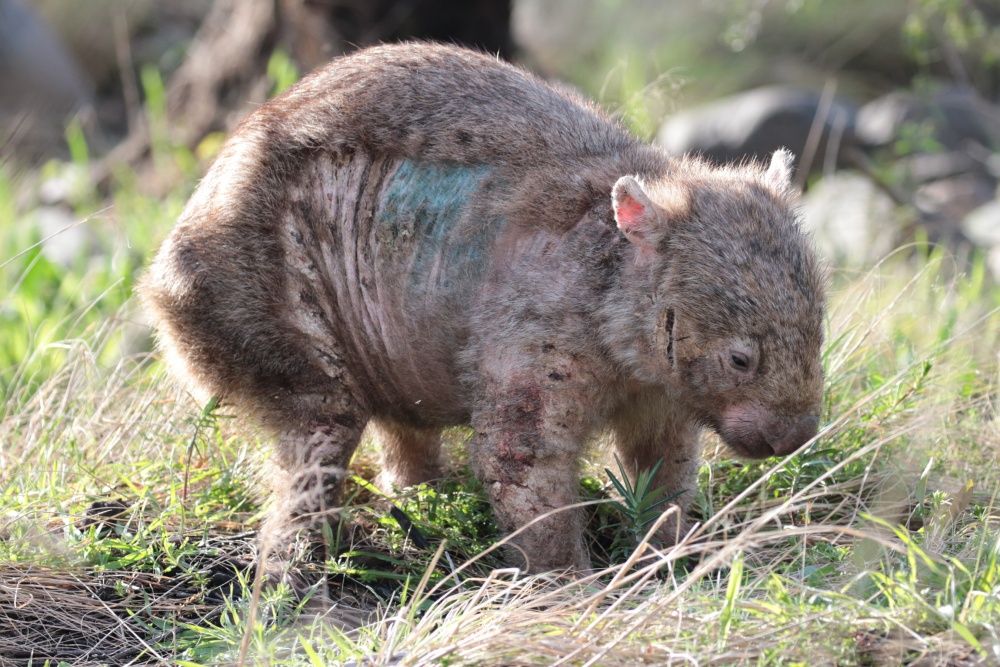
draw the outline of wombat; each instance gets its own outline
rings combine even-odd
[[[441,429],[471,424],[470,461],[504,531],[513,533],[510,560],[532,571],[589,568],[579,511],[562,509],[578,500],[577,460],[586,441],[606,433],[633,473],[664,460],[655,483],[675,492],[694,488],[702,428],[713,428],[738,455],[752,458],[791,454],[816,434],[821,403],[824,279],[791,204],[791,154],[779,150],[768,166],[715,167],[643,144],[617,123],[574,94],[483,54],[445,45],[409,44],[367,49],[335,61],[251,114],[229,139],[151,265],[141,287],[171,366],[207,395],[216,395],[259,419],[277,438],[274,461],[288,474],[285,509],[304,525],[335,514],[344,472],[367,423],[380,439],[385,481],[403,487],[436,477]]]

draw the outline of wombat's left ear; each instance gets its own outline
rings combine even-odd
[[[663,237],[668,233],[669,222],[667,213],[662,206],[655,205],[641,182],[633,176],[623,176],[615,184],[612,191],[612,200],[615,219],[618,227],[632,243],[645,252],[654,251]]]
[[[791,187],[791,180],[793,172],[795,158],[793,153],[785,148],[780,148],[773,153],[771,163],[765,175],[765,179],[770,186],[779,192],[783,192],[787,190]]]

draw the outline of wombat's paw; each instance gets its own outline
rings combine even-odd
[[[436,465],[427,465],[419,469],[395,470],[384,469],[373,479],[373,485],[385,493],[391,495],[395,491],[440,479],[442,475],[440,467]]]
[[[287,586],[298,600],[315,597],[317,586],[324,582],[325,571],[323,565],[326,559],[325,543],[317,542],[312,531],[305,531],[270,547],[265,551],[261,549],[265,557],[260,566],[263,570],[263,582],[265,587]]]
[[[372,485],[388,496],[394,496],[396,492],[414,484],[412,483],[407,483],[408,480],[398,478],[387,471],[383,470],[376,475],[371,481]]]
[[[324,544],[327,537],[337,534],[342,520],[342,508],[337,502],[340,485],[335,485],[332,490],[306,479],[293,478],[290,485],[276,494],[272,508],[262,530],[262,534],[270,543],[270,549],[283,552],[283,557],[292,558],[301,557],[304,545]],[[314,551],[315,546],[309,546],[307,550]]]
[[[323,498],[323,503],[318,503],[316,496],[296,495],[293,502],[287,502],[280,513],[280,517],[269,520],[273,525],[274,534],[286,536],[304,531],[321,532],[331,529],[335,532],[342,521],[342,507],[332,505],[329,498]]]
[[[693,523],[682,511],[678,506],[670,506],[670,513],[654,534],[651,541],[655,547],[663,549],[669,549],[676,545],[684,539],[693,525]]]
[[[284,513],[293,522],[295,529],[329,523],[336,524],[339,518],[340,505],[339,501],[342,485],[346,472],[342,467],[334,465],[325,465],[318,463],[305,465],[288,475],[282,488],[277,489],[276,505],[275,510]]]
[[[274,559],[282,563],[291,563],[300,565],[325,562],[332,552],[331,545],[336,539],[341,530],[341,515],[337,513],[328,513],[323,516],[324,521],[317,523],[310,523],[307,516],[301,516],[293,519],[285,515],[273,515],[269,517],[261,531],[261,552],[267,555],[268,560]]]
[[[549,572],[572,577],[585,576],[593,571],[590,556],[582,540],[576,540],[575,546],[572,539],[551,541],[533,540],[530,535],[521,534],[509,542],[505,547],[506,559],[509,564],[531,573],[544,573]]]

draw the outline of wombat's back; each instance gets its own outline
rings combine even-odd
[[[525,71],[487,55],[442,45],[411,44],[374,47],[334,61],[270,104],[285,119],[284,130],[292,146],[315,145],[430,161],[531,165],[630,152],[636,148],[636,139],[586,100],[570,90],[551,86]]]

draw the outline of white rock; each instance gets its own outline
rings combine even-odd
[[[841,171],[821,179],[803,196],[802,209],[805,228],[814,234],[819,251],[835,266],[858,267],[872,265],[896,247],[899,225],[896,219],[894,203],[866,177],[856,172]]]

